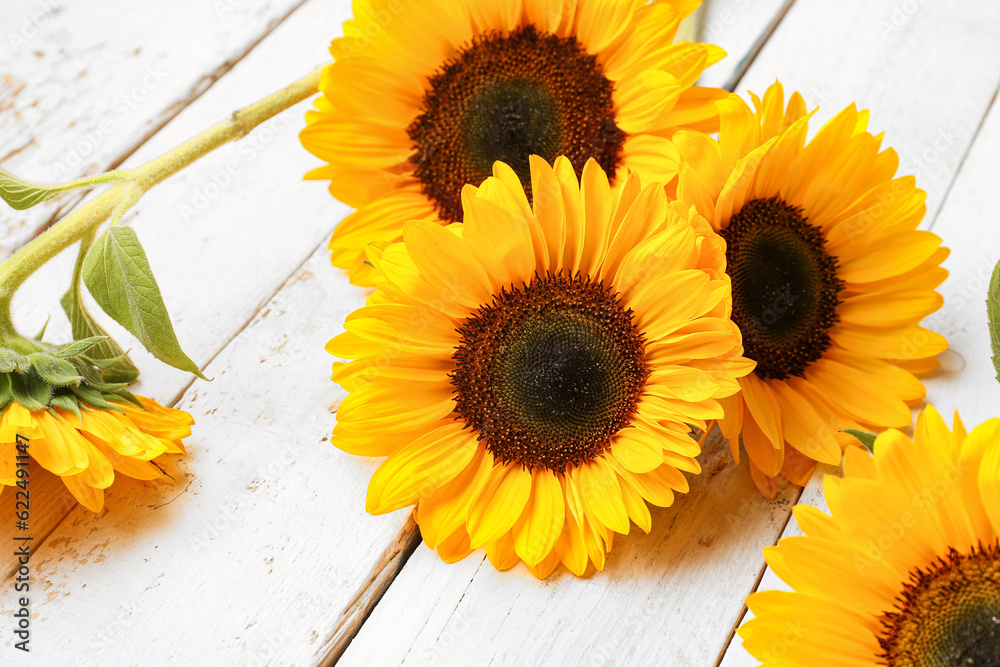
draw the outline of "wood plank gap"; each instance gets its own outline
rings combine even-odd
[[[764,46],[784,19],[793,4],[796,0],[788,0],[772,21],[760,36],[749,51],[738,64],[731,77],[722,87],[730,92],[734,92],[736,88]]]
[[[715,663],[714,667],[719,667],[727,654],[730,645],[735,637],[736,631],[741,624],[748,610],[745,600],[746,600],[746,595],[739,615],[730,631],[725,643],[721,650]],[[766,561],[761,567],[751,589],[751,594],[756,592],[761,582],[768,567]],[[784,523],[771,546],[776,545],[778,541],[782,538],[793,515],[790,510],[785,519]],[[805,490],[805,486],[799,489],[792,506],[793,507],[797,504]]]
[[[420,533],[411,514],[406,523],[399,531],[396,537],[373,567],[368,577],[342,611],[335,627],[326,642],[331,645],[318,667],[331,667],[335,665],[359,631],[396,577],[421,542]]]
[[[156,124],[134,142],[126,147],[117,157],[108,162],[105,171],[115,170],[188,107],[214,86],[219,80],[248,55],[266,38],[309,0],[302,0],[282,16],[275,20],[260,37],[235,57],[226,60],[211,72],[203,76],[194,83],[188,96],[176,102],[167,109]],[[82,202],[92,188],[72,192],[66,204],[61,206],[25,240],[24,245],[35,239],[50,228]],[[34,140],[9,154],[5,159],[23,150],[32,144]]]
[[[940,216],[940,212],[944,209],[953,188],[963,170],[966,160],[970,154],[983,128],[995,102],[1000,92],[1000,81],[998,84],[990,101],[985,109],[982,117],[973,134],[967,147],[962,156],[942,198],[942,202],[933,219],[927,227],[927,231],[932,231]]]
[[[295,269],[275,288],[273,292],[259,302],[257,307],[250,316],[230,338],[225,344],[200,366],[200,370],[204,371],[211,365],[216,358],[232,344],[234,340],[240,336],[243,332],[258,315],[276,296],[280,292],[292,282],[314,254],[328,242],[324,240],[311,250]],[[32,554],[42,547],[49,536],[53,534],[69,516],[72,510],[77,506],[75,502],[64,507],[63,517],[47,532],[36,542],[32,548]],[[175,408],[198,379],[193,377],[165,404]],[[11,577],[16,570],[16,566],[5,573],[5,577]],[[63,484],[56,475],[51,475],[57,485]],[[394,543],[387,548],[387,552],[393,548]],[[384,592],[379,595],[379,600]],[[332,235],[332,227],[329,231]],[[372,606],[378,601],[376,599]],[[343,648],[346,649],[346,643]],[[370,615],[370,608],[368,612]],[[353,632],[356,634],[357,630]]]

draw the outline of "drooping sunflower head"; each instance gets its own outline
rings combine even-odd
[[[673,138],[683,160],[677,184],[677,198],[695,207],[727,241],[727,268],[733,286],[733,317],[742,332],[747,356],[758,363],[753,374],[741,379],[742,393],[726,401],[727,414],[721,425],[738,458],[740,439],[749,455],[751,472],[760,490],[773,498],[779,474],[803,485],[817,461],[836,464],[850,439],[839,430],[858,425],[868,430],[906,426],[911,420],[909,407],[925,395],[916,374],[936,367],[935,355],[948,347],[944,338],[919,324],[943,303],[935,289],[947,275],[940,265],[948,253],[935,234],[917,229],[925,210],[923,193],[910,176],[895,177],[898,161],[893,149],[880,150],[881,138],[866,131],[868,114],[850,106],[838,114],[807,143],[808,119],[802,97],[795,92],[785,107],[782,86],[776,82],[761,99],[753,96],[755,111],[735,95],[720,103],[720,139],[681,130]]]
[[[956,414],[952,433],[932,407],[918,418],[913,441],[894,428],[877,437],[873,457],[859,447],[846,451],[843,478],[825,477],[825,495],[832,517],[810,506],[797,506],[793,511],[805,536],[787,538],[764,551],[769,565],[794,591],[764,591],[751,595],[746,602],[756,616],[739,630],[747,650],[766,665],[850,665],[877,664],[892,667],[930,667],[960,665],[997,665],[1000,647],[1000,420],[992,419],[967,434]]]
[[[367,305],[348,317],[343,332],[326,349],[349,362],[335,363],[333,378],[350,392],[339,406],[333,443],[350,453],[387,457],[373,476],[367,498],[368,511],[383,513],[413,504],[424,541],[451,562],[482,546],[495,566],[504,570],[522,559],[536,576],[545,577],[561,562],[579,575],[592,563],[602,569],[614,533],[628,533],[631,520],[648,532],[652,520],[646,502],[665,507],[688,485],[681,471],[698,472],[698,448],[689,431],[721,416],[720,399],[738,390],[737,378],[753,368],[743,357],[738,329],[730,318],[729,280],[724,271],[724,243],[694,211],[670,206],[659,183],[643,188],[635,174],[614,191],[597,160],[588,161],[579,180],[570,159],[532,157],[530,165],[531,203],[514,169],[500,162],[482,186],[463,189],[464,223],[410,222],[403,228],[403,242],[372,244],[368,254],[379,278]]]
[[[7,349],[0,349],[1,360],[8,372],[0,372],[0,487],[22,485],[33,473],[30,466],[36,465],[60,477],[67,488],[80,503],[92,511],[100,512],[104,505],[103,491],[113,483],[116,472],[139,480],[152,480],[164,476],[164,472],[153,460],[163,454],[184,454],[182,439],[190,434],[193,420],[188,413],[161,405],[151,399],[129,393],[108,368],[85,354],[101,337],[96,337],[27,355]]]
[[[645,181],[670,181],[677,172],[677,155],[668,138],[680,127],[714,132],[718,125],[714,103],[724,92],[693,87],[701,72],[725,54],[714,45],[673,42],[680,21],[697,7],[698,2],[615,0],[506,0],[488,3],[469,0],[356,1],[354,18],[344,25],[344,37],[334,41],[331,50],[335,60],[325,71],[315,110],[310,111],[301,137],[304,147],[329,163],[306,176],[331,181],[331,194],[359,210],[341,223],[330,244],[334,265],[350,270],[353,283],[371,284],[375,276],[365,259],[365,245],[374,240],[399,241],[404,221],[422,219],[459,223],[463,218],[461,186],[483,182],[497,160],[510,165],[531,200],[529,157],[537,154],[551,163],[559,156],[566,156],[579,178],[586,160],[595,159],[612,181],[624,177],[624,168],[639,172]]]

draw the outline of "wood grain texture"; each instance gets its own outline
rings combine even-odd
[[[704,6],[700,24],[701,30],[699,41],[715,44],[726,50],[727,57],[704,72],[698,82],[700,86],[720,87],[733,90],[795,0],[713,0]]]
[[[67,181],[114,168],[167,122],[211,86],[293,10],[303,0],[178,0],[141,3],[141,7],[123,2],[69,2],[65,0],[7,0],[0,5],[0,60],[5,64],[0,70],[0,166],[28,179],[43,182]],[[0,207],[0,258],[24,243],[80,200],[80,193],[73,193],[21,213]]]

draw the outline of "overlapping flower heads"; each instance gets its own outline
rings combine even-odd
[[[717,46],[691,42],[673,43],[680,21],[700,4],[686,1],[584,0],[411,0],[402,3],[356,0],[353,19],[344,24],[344,37],[333,41],[331,51],[336,61],[325,70],[318,99],[301,136],[304,147],[330,164],[308,173],[308,178],[329,180],[332,195],[359,210],[339,224],[330,243],[333,264],[348,270],[354,284],[371,285],[376,275],[364,261],[367,243],[400,240],[404,221],[414,219],[458,222],[462,220],[461,186],[483,182],[498,159],[511,166],[530,196],[529,155],[539,155],[551,163],[559,156],[567,156],[578,177],[587,159],[595,158],[614,184],[623,180],[627,169],[638,172],[645,183],[670,181],[677,173],[677,154],[668,139],[679,127],[711,132],[718,128],[714,101],[725,97],[725,91],[692,86],[705,68],[725,56]]]
[[[673,138],[683,160],[676,190],[680,201],[694,206],[727,241],[727,270],[733,280],[733,317],[742,330],[747,356],[758,363],[754,373],[740,380],[742,392],[726,400],[726,416],[720,425],[738,459],[741,439],[757,486],[769,498],[776,494],[779,473],[801,485],[807,480],[815,461],[839,464],[842,446],[854,439],[837,431],[859,424],[869,430],[910,425],[910,406],[924,398],[924,387],[914,375],[938,367],[934,356],[948,347],[944,338],[919,324],[942,305],[944,299],[935,290],[948,274],[940,265],[948,253],[934,233],[917,230],[925,210],[925,193],[916,188],[913,176],[895,177],[898,160],[893,149],[880,150],[881,137],[866,132],[868,114],[848,106],[806,143],[808,117],[801,96],[793,94],[786,109],[782,87],[776,82],[760,100],[754,95],[755,112],[736,95],[720,104],[720,139],[682,130]]]
[[[952,432],[934,409],[930,407],[917,419],[913,441],[897,430],[889,429],[876,439],[873,458],[865,449],[851,448],[845,454],[843,479],[826,475],[823,486],[832,517],[811,506],[796,506],[793,513],[806,536],[790,537],[765,550],[767,563],[794,591],[761,591],[746,600],[755,617],[739,630],[747,650],[766,665],[993,665],[1000,652],[1000,420],[992,419],[967,434],[956,413]]]
[[[681,471],[698,472],[698,446],[689,431],[723,415],[719,400],[734,393],[753,364],[742,357],[739,331],[730,318],[730,281],[724,270],[724,243],[694,210],[669,205],[661,184],[642,186],[634,173],[615,191],[597,161],[588,161],[579,182],[569,159],[559,157],[553,166],[535,156],[530,160],[533,200],[530,204],[515,170],[499,162],[483,185],[463,189],[464,222],[442,227],[436,220],[407,223],[402,242],[371,245],[368,256],[379,280],[367,306],[347,317],[346,331],[329,342],[329,352],[350,362],[335,364],[333,378],[350,392],[338,408],[333,444],[353,454],[387,457],[372,478],[366,506],[378,514],[414,504],[423,540],[449,562],[483,546],[494,565],[503,570],[522,560],[537,577],[547,577],[559,563],[582,575],[590,562],[602,569],[615,533],[628,534],[631,521],[648,532],[652,520],[646,502],[665,507],[689,487]]]

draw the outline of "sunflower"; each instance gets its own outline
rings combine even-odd
[[[188,413],[163,406],[148,398],[128,394],[127,401],[116,395],[104,394],[82,384],[74,387],[73,394],[61,387],[51,393],[45,405],[38,405],[32,397],[39,395],[31,390],[22,400],[36,409],[30,409],[18,402],[19,386],[41,385],[41,378],[26,381],[12,373],[0,374],[0,485],[24,487],[24,479],[32,474],[31,465],[35,464],[60,477],[67,488],[78,501],[93,512],[101,512],[104,503],[103,490],[112,484],[116,472],[141,480],[152,480],[165,474],[152,460],[164,453],[185,453],[180,439],[189,435],[193,420]]]
[[[520,178],[530,200],[529,156],[567,156],[579,176],[587,159],[595,158],[613,182],[623,180],[626,168],[639,172],[645,182],[669,182],[677,172],[677,153],[668,140],[679,127],[715,132],[718,122],[714,102],[727,94],[722,90],[692,86],[704,69],[726,55],[716,46],[691,42],[673,43],[680,21],[698,7],[698,1],[594,0],[354,0],[354,18],[344,24],[344,36],[332,42],[333,63],[324,70],[319,96],[300,136],[304,147],[329,165],[311,171],[305,178],[329,181],[333,196],[358,210],[340,223],[330,242],[332,264],[348,270],[353,283],[370,286],[377,277],[364,258],[369,241],[400,241],[404,221],[419,219],[447,223],[463,221],[462,185],[479,183],[489,176],[494,161],[506,161]]]
[[[344,332],[329,342],[328,351],[351,362],[334,364],[333,378],[350,393],[338,407],[333,443],[349,453],[386,458],[374,474],[367,493],[367,510],[378,514],[413,505],[424,541],[450,563],[482,546],[497,569],[507,569],[522,560],[539,579],[548,576],[560,561],[580,576],[591,562],[601,570],[615,533],[628,534],[631,520],[648,533],[652,519],[646,503],[666,507],[689,486],[681,471],[697,473],[699,447],[689,430],[723,414],[719,399],[738,391],[737,377],[753,368],[743,357],[738,329],[730,318],[730,282],[724,271],[724,243],[695,212],[670,206],[660,183],[644,187],[634,173],[615,191],[597,161],[588,161],[578,182],[571,160],[560,156],[553,165],[535,155],[531,159],[532,205],[514,169],[500,162],[482,186],[463,189],[464,222],[442,227],[437,220],[408,222],[401,243],[372,244],[368,255],[379,277],[366,306],[347,317]]]
[[[898,161],[893,149],[880,150],[881,138],[866,131],[868,114],[850,106],[839,113],[806,144],[808,118],[801,95],[794,93],[785,109],[783,87],[775,82],[761,101],[754,95],[755,112],[736,95],[719,103],[721,128],[718,141],[698,132],[679,131],[673,140],[683,160],[677,183],[677,198],[695,207],[727,241],[727,271],[732,278],[733,316],[742,331],[746,356],[758,362],[754,373],[740,380],[742,393],[725,400],[726,415],[720,426],[738,461],[740,434],[757,487],[768,497],[775,497],[779,473],[802,486],[817,462],[837,464],[850,437],[838,432],[848,426],[874,430],[911,424],[911,407],[926,395],[915,374],[937,368],[934,356],[948,347],[944,337],[919,325],[944,302],[935,290],[948,274],[940,265],[948,253],[936,234],[916,229],[925,211],[925,193],[915,187],[913,176],[895,177]]]
[[[885,665],[890,666],[997,665],[1000,648],[1000,420],[992,419],[967,434],[956,413],[953,433],[931,406],[917,420],[913,441],[896,429],[887,430],[876,439],[873,458],[864,448],[850,448],[844,456],[844,477],[825,476],[824,489],[832,517],[810,506],[795,506],[794,514],[806,536],[789,537],[764,550],[768,564],[794,591],[758,591],[746,600],[755,617],[738,630],[748,651],[766,665]]]

